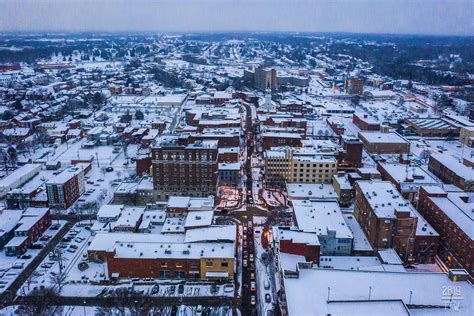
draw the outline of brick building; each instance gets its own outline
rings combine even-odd
[[[362,163],[363,143],[358,139],[356,137],[342,136],[341,139],[342,150],[339,151],[337,156],[338,160],[338,169],[353,169],[362,167]]]
[[[298,133],[283,133],[265,132],[261,134],[262,138],[262,145],[265,150],[274,147],[281,147],[285,146],[290,147],[302,147],[302,136]]]
[[[420,136],[425,137],[455,137],[459,136],[460,128],[453,125],[447,122],[440,118],[417,118],[419,119],[411,118],[406,118],[405,123],[409,126],[410,130]]]
[[[162,200],[167,199],[170,195],[203,196],[216,195],[218,165],[217,159],[218,153],[218,144],[216,140],[202,141],[198,141],[188,144],[180,142],[177,136],[162,137],[152,148],[152,168],[154,187],[158,199]]]
[[[13,239],[12,237],[5,246],[5,252],[7,256],[17,256],[23,254],[27,249],[30,246],[48,229],[51,224],[51,216],[48,208],[29,208],[24,211],[14,211],[21,214],[21,218],[15,226]]]
[[[353,116],[353,123],[362,130],[371,131],[379,131],[380,129],[380,123],[377,121],[368,116],[368,114],[362,113],[354,113]]]
[[[358,181],[355,186],[355,208],[354,213],[356,218],[372,246],[377,249],[393,248],[405,262],[433,263],[437,252],[439,239],[439,235],[413,207],[409,202],[402,198],[392,183],[385,181]]]
[[[398,154],[405,153],[409,152],[410,144],[407,140],[398,134],[394,132],[382,133],[384,132],[373,132],[370,131],[366,132],[359,132],[358,135],[359,139],[363,142],[364,146],[369,153],[390,154]]]
[[[272,227],[273,237],[273,249],[280,253],[285,253],[295,255],[303,256],[307,262],[312,262],[319,265],[320,255],[320,245],[319,240],[316,234],[304,232],[292,229],[289,227],[275,226]]]
[[[132,233],[128,232],[114,233],[103,232],[95,235],[87,251],[89,260],[94,261],[100,260],[106,263],[109,278],[144,278],[169,279],[232,280],[235,270],[236,232],[236,226],[213,226],[187,229],[183,236],[177,238],[174,234],[150,233]]]
[[[440,235],[440,240],[438,254],[443,261],[447,264],[449,268],[463,268],[471,274],[471,280],[474,276],[474,217],[473,213],[474,205],[471,193],[457,192],[446,192],[442,188],[428,186],[430,187],[421,187],[418,200],[417,209],[436,230]]]
[[[46,183],[46,188],[49,206],[56,209],[67,209],[81,196],[85,189],[84,178],[84,170],[82,166],[78,166],[76,167],[72,167],[64,171]]]
[[[420,167],[410,166],[406,164],[394,163],[388,163],[377,162],[377,169],[380,173],[383,180],[391,181],[404,198],[409,200],[412,202],[416,202],[418,198],[418,191],[421,186],[442,186],[442,184],[429,173]]]
[[[472,167],[467,166],[456,159],[448,155],[438,154],[432,154],[429,158],[428,169],[445,183],[448,184],[453,184],[458,187],[465,191],[470,192],[474,191],[474,173]]]

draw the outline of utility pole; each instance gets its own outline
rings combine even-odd
[[[98,153],[97,151],[96,153],[97,165],[99,169],[100,167]]]

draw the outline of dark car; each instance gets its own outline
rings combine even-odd
[[[114,171],[113,167],[109,167],[105,168],[106,173],[107,172],[111,172]]]
[[[249,264],[250,270],[255,270],[255,263],[254,262],[250,262],[250,266]]]
[[[60,228],[60,224],[53,224],[55,225],[51,225],[50,229],[53,230],[58,230]]]
[[[271,301],[271,297],[269,293],[266,293],[265,296],[265,301],[266,303],[270,303]]]

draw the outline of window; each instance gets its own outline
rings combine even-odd
[[[185,277],[185,271],[180,270],[176,270],[178,271],[175,271],[175,276],[176,278],[180,278],[181,279]]]
[[[171,273],[167,270],[161,270],[160,273],[160,278],[167,279],[165,278],[169,278],[170,274]]]
[[[212,267],[213,266],[213,262],[211,261],[206,261],[206,267]]]
[[[221,267],[223,268],[227,268],[228,266],[228,262],[221,262]]]

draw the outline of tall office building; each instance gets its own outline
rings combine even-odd
[[[154,189],[156,195],[159,200],[167,200],[171,195],[186,196],[201,196],[203,197],[216,194],[218,166],[218,140],[196,141],[188,144],[187,139],[182,139],[177,136],[169,136],[160,138],[152,148],[152,169]]]

